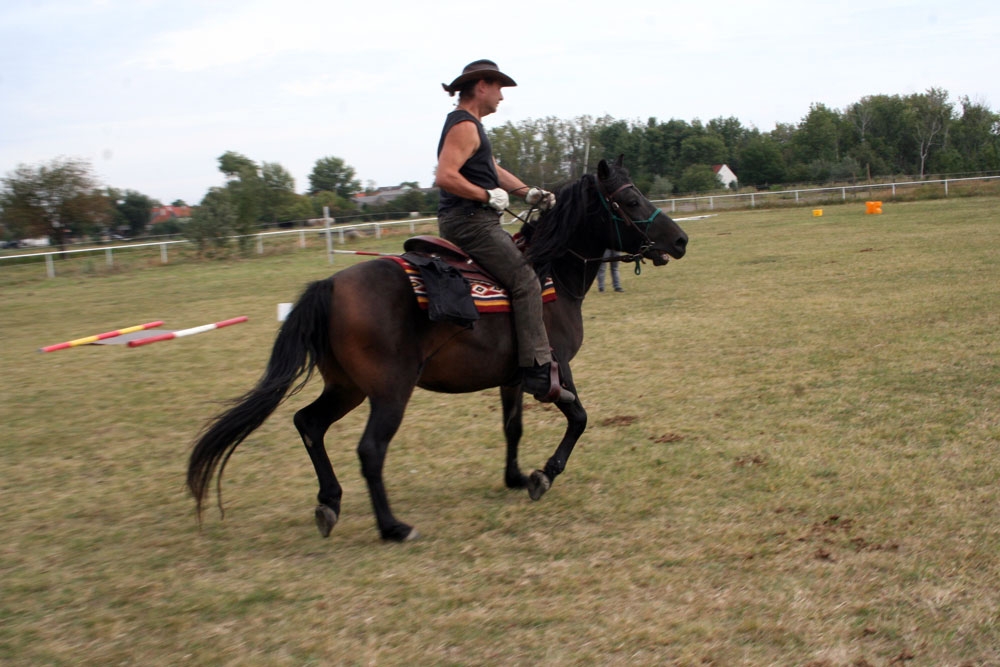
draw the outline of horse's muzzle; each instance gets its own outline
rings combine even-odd
[[[642,254],[647,258],[651,260],[655,266],[661,266],[667,264],[671,257],[675,259],[680,259],[686,254],[687,236],[685,235],[673,242],[669,248],[663,248],[661,243],[656,243]]]

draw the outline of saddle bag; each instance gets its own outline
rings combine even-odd
[[[470,284],[459,270],[449,265],[438,257],[414,253],[405,253],[401,256],[409,263],[418,268],[426,290],[428,301],[428,315],[431,321],[450,321],[463,326],[470,327],[480,317],[470,293]]]

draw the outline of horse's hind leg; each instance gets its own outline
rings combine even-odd
[[[528,486],[528,479],[521,470],[518,461],[518,454],[519,444],[523,431],[523,395],[520,387],[509,387],[505,386],[500,388],[503,411],[503,427],[506,443],[506,458],[504,478],[506,487],[513,489],[522,489]]]
[[[330,425],[355,408],[365,397],[360,391],[328,386],[316,400],[296,413],[294,421],[315,469],[319,484],[318,503],[314,513],[318,530],[323,537],[327,537],[339,518],[342,494],[342,488],[335,475],[324,445],[324,436]]]

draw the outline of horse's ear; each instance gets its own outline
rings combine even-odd
[[[620,154],[616,160],[615,162],[615,166],[618,167],[623,167],[624,155],[625,154]]]
[[[599,180],[604,181],[610,179],[610,168],[606,160],[600,159],[598,166],[597,173]]]

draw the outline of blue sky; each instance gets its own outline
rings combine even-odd
[[[439,88],[472,60],[489,57],[518,82],[486,127],[530,118],[604,116],[627,120],[736,117],[745,125],[771,131],[776,123],[798,123],[814,102],[840,109],[870,94],[909,94],[937,87],[1000,110],[999,42],[1000,2],[973,0],[960,3],[844,0],[837,2],[654,1],[546,3],[515,0],[492,4],[438,0],[434,3],[187,0],[5,0],[0,6],[0,176],[22,164],[37,165],[61,156],[86,159],[104,185],[137,190],[167,203],[178,198],[197,204],[208,188],[224,182],[216,160],[227,149],[259,161],[278,162],[291,172],[302,193],[315,160],[334,154],[355,168],[360,181],[392,186],[406,180],[431,185],[441,123],[454,102]]]

